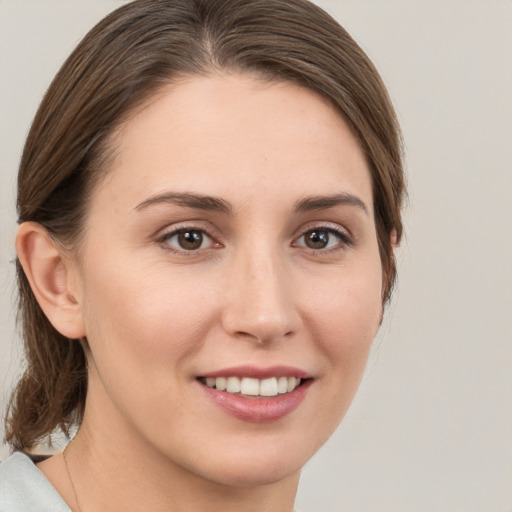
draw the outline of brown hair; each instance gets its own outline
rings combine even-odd
[[[33,221],[42,224],[54,239],[71,248],[78,243],[88,201],[98,177],[108,169],[109,141],[115,129],[130,112],[160,88],[180,76],[211,73],[220,70],[256,73],[268,79],[293,81],[327,98],[342,115],[358,139],[367,157],[372,177],[376,229],[384,274],[383,303],[389,298],[396,272],[390,236],[394,231],[398,243],[402,234],[401,209],[404,187],[399,127],[384,85],[369,59],[343,28],[320,8],[305,0],[135,0],[111,13],[88,33],[64,64],[50,86],[38,110],[26,142],[19,171],[17,208],[20,222]],[[8,411],[6,439],[14,449],[29,450],[59,427],[67,433],[71,425],[82,421],[87,385],[86,359],[81,343],[65,338],[54,329],[41,310],[18,260],[19,311],[27,361],[26,370],[13,394]]]

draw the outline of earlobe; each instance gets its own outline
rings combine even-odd
[[[391,232],[390,237],[391,245],[391,249],[392,251],[396,249],[398,245],[398,240],[397,233],[395,229],[394,228]]]
[[[19,260],[38,303],[45,314],[56,330],[68,338],[80,338],[86,336],[80,303],[76,296],[76,290],[72,289],[71,285],[74,281],[71,276],[75,270],[62,250],[52,239],[42,225],[32,222],[25,222],[20,225],[16,239],[16,248]]]

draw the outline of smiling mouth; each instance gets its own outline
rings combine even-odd
[[[239,396],[254,397],[273,397],[290,393],[300,386],[304,381],[310,379],[302,379],[298,377],[272,377],[263,379],[259,379],[250,377],[238,377],[233,376],[229,377],[200,377],[198,380],[207,387]]]

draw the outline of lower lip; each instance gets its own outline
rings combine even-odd
[[[254,423],[265,423],[275,421],[285,417],[297,408],[304,399],[312,380],[306,380],[298,387],[291,392],[267,398],[250,398],[218,390],[199,383],[208,397],[219,407],[229,414],[241,420]]]

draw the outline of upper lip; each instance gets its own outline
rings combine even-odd
[[[248,365],[239,366],[226,368],[213,371],[199,375],[204,378],[229,377],[237,377],[241,378],[245,377],[263,379],[274,377],[297,377],[303,379],[312,377],[304,370],[294,367],[283,365],[279,365],[264,367],[259,367]]]

